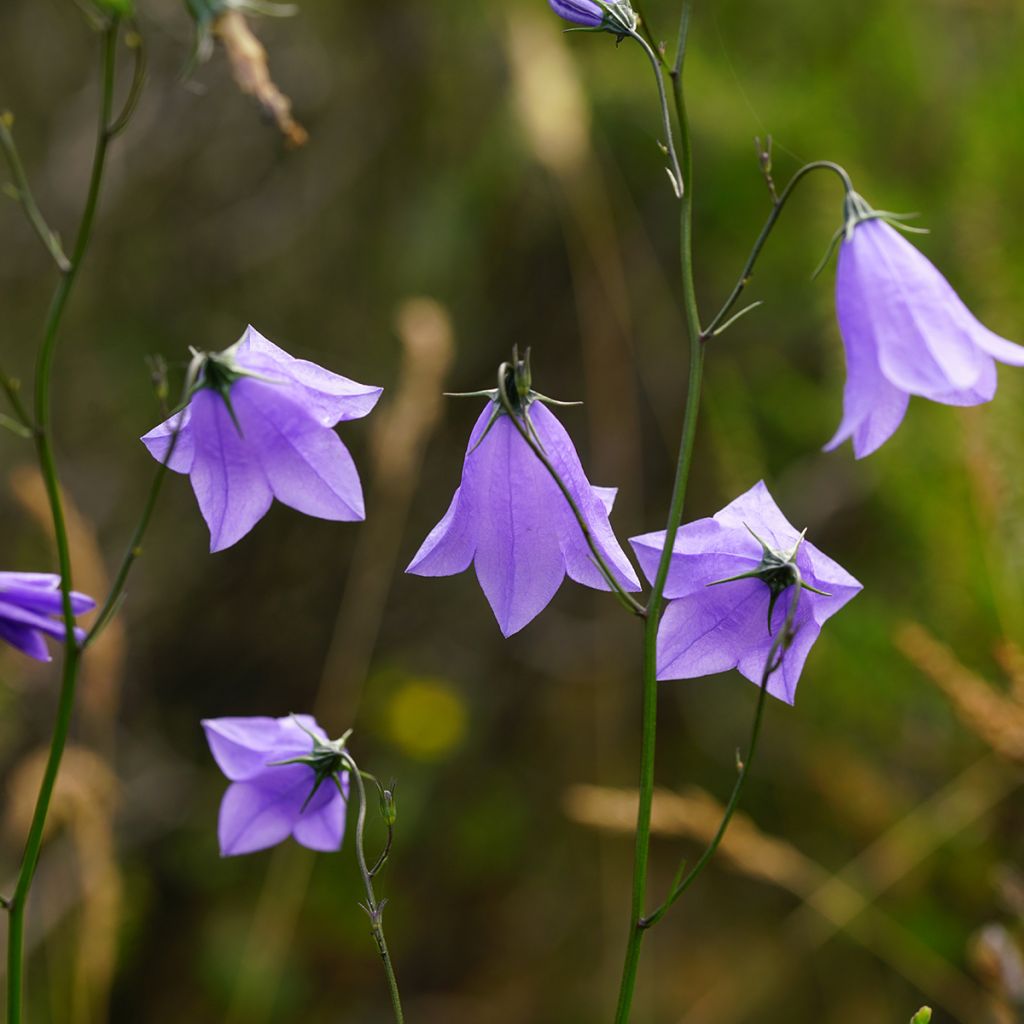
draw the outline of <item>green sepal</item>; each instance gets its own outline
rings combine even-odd
[[[762,560],[755,568],[733,576],[710,582],[705,586],[714,586],[746,579],[758,578],[769,587],[770,592],[767,618],[769,635],[772,635],[772,616],[779,597],[792,585],[797,584],[800,588],[824,597],[831,597],[832,595],[804,582],[796,563],[796,558],[807,531],[802,531],[792,550],[788,552],[779,552],[766,543],[748,524],[743,524],[762,548]]]

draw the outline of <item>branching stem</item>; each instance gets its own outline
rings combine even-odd
[[[344,755],[350,775],[354,780],[358,791],[359,805],[357,813],[356,836],[355,842],[357,862],[362,879],[366,896],[365,909],[370,920],[372,933],[384,968],[396,1024],[403,1024],[404,1018],[396,976],[384,933],[382,921],[384,902],[376,899],[373,883],[374,870],[368,868],[365,853],[365,824],[367,809],[367,801],[363,775],[350,753],[346,750]],[[335,775],[333,780],[344,798],[345,794],[339,778]]]
[[[114,17],[102,33],[100,69],[101,99],[96,142],[88,191],[69,267],[64,271],[56,287],[46,319],[35,378],[35,436],[38,460],[51,512],[61,580],[63,619],[66,637],[57,715],[47,760],[39,790],[14,891],[10,900],[7,965],[7,1024],[21,1024],[23,1012],[24,934],[27,901],[38,863],[46,819],[69,732],[81,654],[75,635],[71,598],[72,572],[69,542],[53,446],[51,398],[52,372],[58,332],[66,306],[91,237],[110,140],[109,130],[115,74],[119,20]]]

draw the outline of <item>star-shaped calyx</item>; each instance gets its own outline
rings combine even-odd
[[[774,549],[749,526],[745,522],[744,527],[762,547],[762,559],[758,566],[746,572],[708,583],[707,586],[716,586],[721,584],[754,578],[759,579],[769,587],[770,593],[767,616],[769,635],[772,631],[772,615],[779,596],[791,586],[796,586],[822,596],[831,597],[832,595],[805,582],[796,561],[798,552],[807,532],[803,530],[791,551],[783,552]]]

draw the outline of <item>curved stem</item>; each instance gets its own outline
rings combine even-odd
[[[377,946],[384,968],[396,1024],[405,1024],[396,976],[382,926],[383,902],[377,902],[373,885],[373,872],[368,868],[365,854],[364,839],[367,802],[362,773],[346,749],[344,757],[357,786],[359,801],[356,829],[356,856],[366,895],[365,909],[371,921],[371,931]],[[345,794],[339,778],[334,774],[334,780],[344,799]]]
[[[664,147],[671,161],[671,168],[668,172],[677,198],[682,198],[686,185],[677,154],[673,136],[671,115],[662,72],[663,59],[656,53],[643,34],[633,30],[629,34],[642,48],[647,56],[654,72],[658,93],[664,131],[666,137]]]
[[[182,426],[180,418],[171,436],[167,451],[154,477],[142,512],[105,602],[88,633],[83,644],[83,649],[89,646],[117,613],[120,607],[128,577],[135,562],[142,553],[142,543],[154,511],[175,450],[177,446]],[[188,384],[183,402],[187,397]]]
[[[32,193],[11,132],[12,115],[8,113],[0,113],[0,147],[6,158],[13,180],[13,186],[15,197],[23,209],[29,222],[61,273],[70,270],[70,264],[63,250],[56,232],[49,227],[36,202]]]
[[[684,186],[680,211],[680,263],[684,307],[689,345],[689,376],[684,419],[663,549],[648,604],[643,646],[643,700],[638,813],[636,830],[630,926],[615,1019],[616,1024],[625,1024],[629,1021],[643,937],[653,798],[657,716],[657,676],[656,645],[664,592],[676,536],[682,519],[698,421],[705,353],[694,281],[692,230],[692,152],[682,84],[682,73],[692,0],[684,0],[681,13],[677,57],[672,73],[673,92],[680,135]]]
[[[848,193],[854,191],[851,180],[846,170],[834,162],[821,160],[809,163],[800,168],[793,176],[779,195],[774,199],[772,209],[730,294],[721,308],[705,328],[703,336],[705,340],[716,333],[751,279],[755,265],[788,200],[800,182],[815,170],[828,170],[839,177]]]
[[[16,884],[9,909],[7,1024],[20,1024],[22,1019],[25,907],[38,862],[47,814],[69,731],[81,654],[74,632],[74,615],[71,603],[72,584],[70,550],[56,464],[52,445],[51,380],[58,330],[73,285],[90,240],[110,138],[108,131],[114,83],[118,22],[115,18],[103,32],[101,52],[101,97],[99,125],[88,192],[69,268],[61,277],[50,304],[37,366],[35,386],[36,444],[39,464],[51,511],[60,572],[65,640],[64,658],[56,722]]]
[[[521,436],[551,476],[568,503],[594,559],[605,580],[624,606],[640,618],[647,614],[647,609],[640,603],[618,582],[594,538],[590,526],[570,491],[526,422],[526,414],[518,415],[506,391],[506,374],[510,364],[504,363],[499,367],[497,392],[500,403]]]
[[[792,598],[784,624],[770,647],[763,672],[746,757],[743,761],[719,826],[709,844],[691,870],[683,876],[684,865],[680,865],[680,870],[668,896],[659,908],[641,921],[641,927],[646,929],[658,923],[671,907],[694,882],[715,854],[735,813],[756,752],[766,701],[768,680],[781,665],[785,650],[792,639],[792,632],[801,590],[799,572],[794,563],[793,568],[797,575]]]

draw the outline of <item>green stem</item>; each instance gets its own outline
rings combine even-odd
[[[513,405],[506,390],[506,375],[510,367],[506,362],[499,367],[497,393],[502,406],[521,436],[551,476],[568,503],[599,570],[612,591],[627,610],[640,617],[647,615],[647,609],[630,594],[617,579],[597,543],[587,520],[571,492],[529,427],[528,414],[524,413],[520,416]]]
[[[142,553],[142,543],[157,503],[168,469],[179,439],[182,423],[180,419],[171,436],[167,452],[154,477],[142,512],[105,602],[87,635],[83,644],[83,649],[89,646],[118,612],[128,577],[135,562]]]
[[[803,166],[795,173],[781,193],[773,201],[773,207],[756,241],[736,283],[722,307],[705,328],[703,336],[705,340],[717,333],[723,327],[723,322],[751,279],[755,265],[788,200],[800,182],[814,170],[827,170],[838,175],[848,193],[853,191],[852,183],[847,172],[841,166],[830,161],[814,161]]]
[[[762,675],[757,703],[746,756],[742,763],[720,823],[712,839],[692,869],[683,876],[684,864],[680,869],[668,896],[659,908],[641,921],[641,927],[645,929],[657,924],[672,906],[693,883],[711,860],[718,848],[738,807],[739,801],[755,755],[762,724],[769,679],[781,665],[782,657],[793,636],[793,626],[801,592],[801,582],[798,570],[794,564],[793,569],[797,574],[793,595],[784,624],[776,636],[769,650]]]
[[[12,114],[0,112],[0,147],[6,158],[13,180],[13,189],[17,200],[22,207],[28,220],[59,270],[64,274],[71,268],[57,235],[48,225],[39,208],[32,193],[11,132]]]
[[[698,422],[705,352],[694,281],[692,230],[693,178],[692,150],[682,84],[682,73],[692,0],[684,0],[681,12],[677,56],[671,74],[680,140],[683,191],[680,207],[680,260],[683,300],[689,345],[689,376],[684,419],[663,549],[647,607],[643,647],[643,701],[638,813],[636,826],[630,926],[615,1019],[616,1024],[627,1024],[630,1016],[643,937],[654,784],[657,716],[657,678],[656,645],[665,587],[676,537],[682,518]]]
[[[55,727],[9,911],[7,1024],[21,1024],[23,1008],[24,940],[26,904],[39,859],[47,815],[70,727],[81,653],[74,632],[75,623],[71,600],[72,585],[70,548],[52,440],[51,380],[58,330],[73,285],[90,240],[110,138],[108,129],[111,112],[115,71],[118,22],[115,18],[103,32],[101,54],[101,105],[98,132],[88,192],[69,268],[63,273],[55,291],[46,320],[36,374],[35,393],[36,442],[39,464],[51,511],[60,572],[64,627],[66,635],[62,677]]]
[[[377,902],[373,885],[373,871],[368,867],[365,855],[365,824],[367,804],[363,774],[347,750],[344,756],[357,787],[359,798],[356,829],[356,856],[366,895],[365,909],[370,919],[372,933],[384,968],[396,1024],[404,1024],[404,1018],[396,976],[382,926],[383,902]],[[345,792],[336,774],[333,780],[344,798]]]

